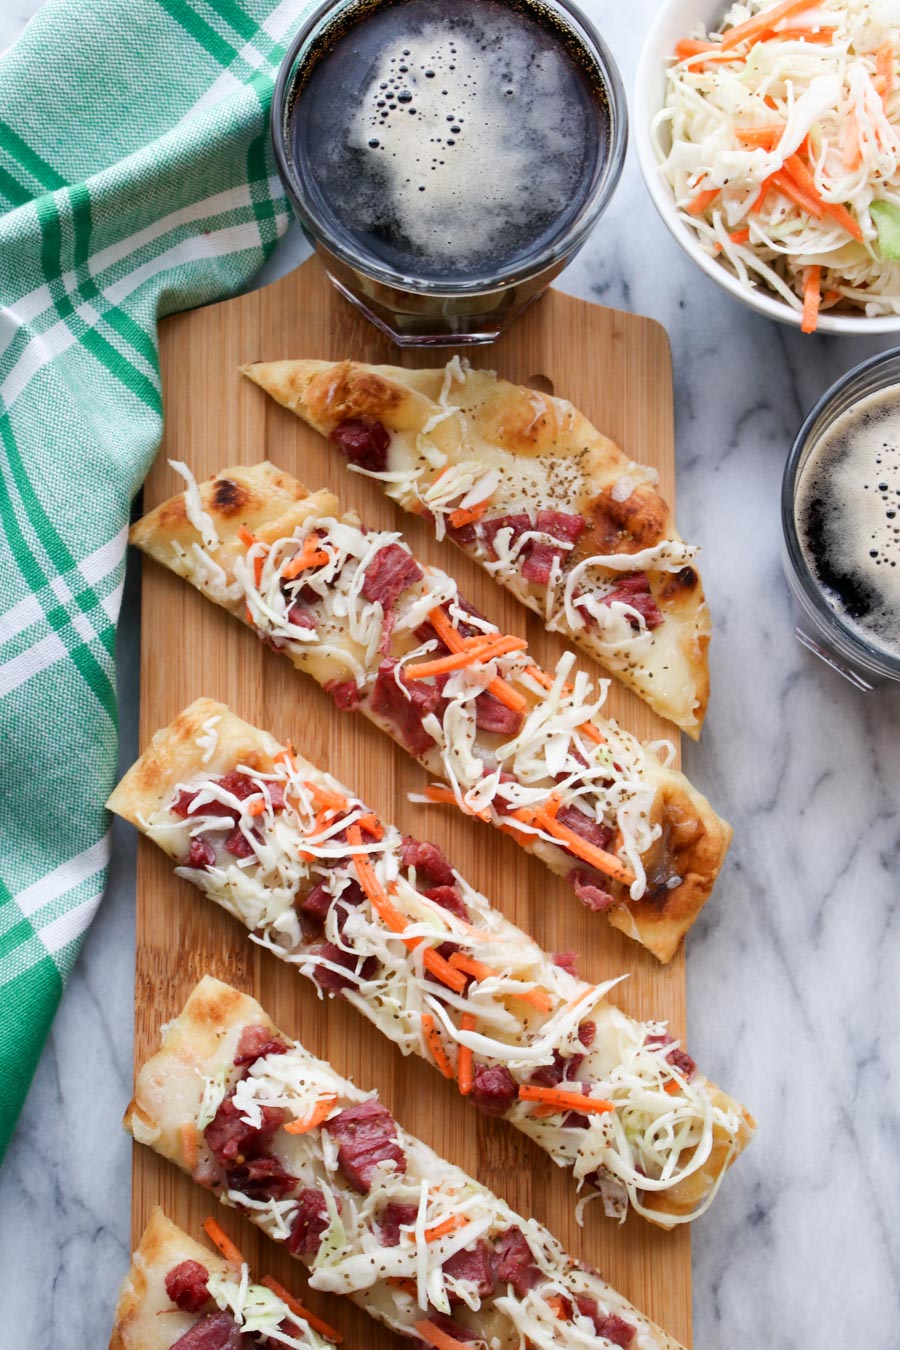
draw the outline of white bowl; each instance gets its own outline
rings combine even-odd
[[[729,0],[664,0],[643,44],[634,85],[632,127],[641,172],[652,200],[663,221],[680,246],[709,277],[739,301],[772,319],[799,328],[802,316],[785,302],[760,287],[746,288],[726,267],[704,252],[695,233],[679,218],[671,189],[660,173],[650,133],[651,123],[664,104],[667,65],[676,42],[693,30],[699,20],[709,29],[716,27],[729,6]],[[819,315],[816,332],[846,335],[869,335],[900,332],[900,314],[874,317],[826,313]]]

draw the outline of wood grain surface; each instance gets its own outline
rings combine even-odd
[[[618,1289],[686,1345],[690,1345],[690,1248],[687,1228],[668,1234],[633,1216],[620,1229],[592,1204],[580,1229],[574,1219],[576,1187],[538,1148],[506,1123],[482,1117],[424,1062],[403,1056],[347,1005],[320,1001],[307,981],[250,942],[243,928],[177,877],[160,851],[142,838],[138,863],[135,1065],[157,1048],[160,1025],[180,1009],[194,982],[207,971],[255,995],[280,1026],[365,1089],[375,1088],[403,1125],[500,1194],[519,1212],[544,1221],[573,1254],[598,1268]],[[438,842],[465,877],[550,951],[577,951],[581,975],[596,980],[631,972],[614,997],[632,1014],[668,1019],[676,1035],[685,1029],[685,979],[681,955],[666,968],[579,904],[565,883],[488,826],[444,808],[411,805],[405,795],[425,784],[425,772],[364,719],[341,714],[318,687],[180,579],[145,560],[142,591],[141,743],[200,694],[226,701],[235,712],[292,743],[408,832]],[[449,543],[437,545],[424,525],[385,500],[376,484],[348,472],[320,438],[237,373],[240,363],[296,356],[414,365],[441,364],[451,353],[399,352],[331,288],[315,259],[275,284],[232,301],[170,318],[160,328],[166,439],[145,487],[145,510],[182,487],[166,459],[185,460],[199,480],[229,465],[268,458],[315,489],[328,484],[374,528],[402,529],[415,554],[454,573],[467,597],[506,632],[525,632],[541,665],[551,667],[565,646]],[[674,460],[671,364],[666,332],[648,319],[588,304],[551,291],[492,347],[469,352],[472,362],[570,399],[633,457],[658,468],[663,495],[674,497]],[[305,1270],[230,1210],[224,1210],[149,1149],[134,1146],[133,1231],[135,1242],[155,1202],[194,1235],[203,1216],[215,1212],[259,1273],[269,1271],[306,1299]],[[346,1301],[309,1293],[308,1302],[344,1332],[344,1346],[383,1350],[399,1342]],[[607,707],[641,738],[678,734],[625,690],[612,687]]]

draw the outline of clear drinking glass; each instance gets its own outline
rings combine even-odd
[[[461,282],[444,282],[395,271],[354,246],[346,234],[337,237],[318,208],[302,164],[296,162],[292,134],[292,110],[296,99],[303,97],[303,82],[333,35],[371,14],[373,0],[327,0],[308,18],[296,36],[280,68],[274,91],[271,129],[278,170],[295,213],[336,288],[400,346],[491,343],[541,293],[576,254],[609,201],[620,177],[627,143],[626,101],[619,74],[609,51],[589,20],[568,0],[528,0],[525,8],[537,16],[542,13],[564,28],[603,91],[607,152],[599,158],[579,211],[550,243],[524,262]]]
[[[900,347],[867,360],[851,370],[828,390],[810,412],[797,435],[787,460],[783,479],[781,507],[784,540],[783,559],[786,576],[802,617],[794,632],[800,642],[861,690],[870,692],[876,683],[900,679],[900,660],[884,650],[868,643],[857,630],[844,620],[809,566],[800,541],[796,514],[797,492],[803,470],[816,445],[837,419],[859,401],[873,394],[900,384]]]

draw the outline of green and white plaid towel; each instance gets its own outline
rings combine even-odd
[[[129,506],[157,451],[162,424],[156,329],[159,317],[233,294],[246,286],[288,225],[288,211],[268,146],[268,118],[275,70],[309,3],[298,0],[51,0],[0,64],[0,804],[0,1159],[11,1134],[71,966],[103,892],[110,840],[103,802],[113,786],[117,743],[114,641],[121,594]]]

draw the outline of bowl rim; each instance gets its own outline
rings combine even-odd
[[[699,11],[703,8],[724,12],[727,0],[704,0],[704,5],[683,0],[663,0],[642,44],[633,84],[632,132],[641,174],[652,202],[670,234],[707,276],[735,298],[763,315],[799,329],[803,315],[783,301],[758,289],[748,290],[717,261],[705,253],[690,230],[678,217],[671,191],[659,173],[650,130],[651,117],[662,106],[661,98],[654,96],[654,85],[658,83],[660,96],[664,88],[665,50],[674,13],[681,10]],[[900,314],[873,317],[822,314],[817,325],[815,334],[864,335],[895,334],[900,331]]]

